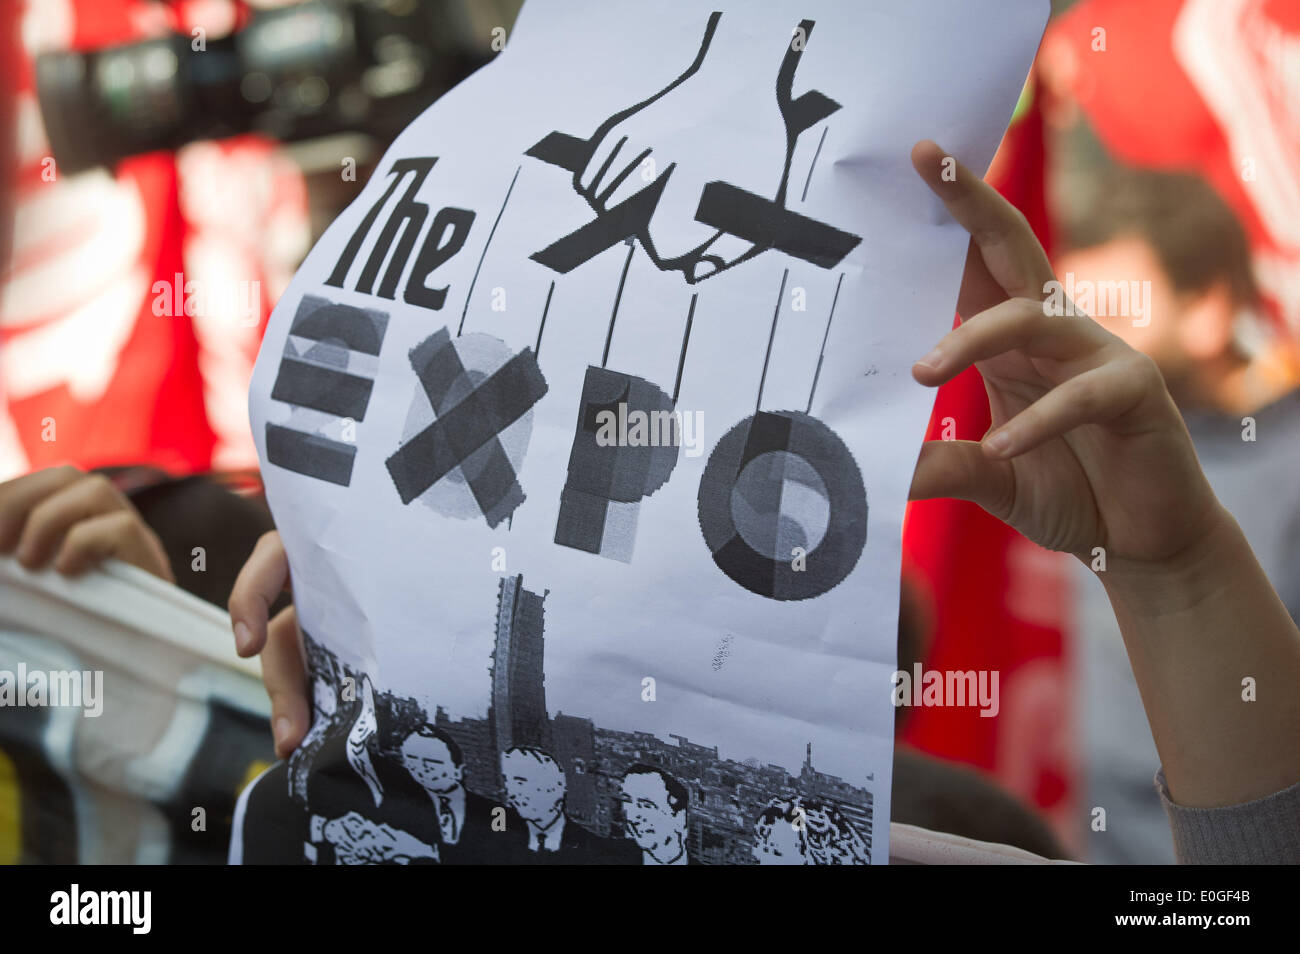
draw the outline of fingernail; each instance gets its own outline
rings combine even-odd
[[[692,272],[692,281],[699,282],[709,277],[719,270],[719,266],[711,261],[699,261],[694,264]]]
[[[288,717],[280,716],[274,720],[273,731],[275,743],[278,749],[285,742],[291,731],[291,723]]]
[[[234,634],[236,643],[237,651],[242,654],[248,651],[251,644],[252,636],[251,632],[245,623],[241,621],[235,623],[234,630]]]
[[[916,364],[922,365],[936,370],[940,367],[943,356],[941,351],[937,346],[917,361]]]
[[[1012,444],[1012,435],[1005,430],[1001,430],[985,440],[985,447],[998,456],[1002,456],[1010,451]]]

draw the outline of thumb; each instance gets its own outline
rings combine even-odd
[[[279,613],[270,621],[266,643],[261,655],[264,684],[271,702],[271,721],[277,755],[283,758],[295,749],[307,732],[310,720],[310,707],[307,694],[308,682],[299,640],[294,607],[289,607]]]
[[[995,517],[1005,521],[1009,515],[1016,485],[1010,461],[990,459],[977,441],[933,440],[923,443],[909,492],[909,500],[921,500],[937,498],[953,498],[974,502]]]

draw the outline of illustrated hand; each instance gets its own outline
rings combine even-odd
[[[436,850],[407,833],[386,824],[372,821],[355,812],[350,812],[340,818],[331,820],[324,825],[323,838],[334,847],[336,857],[340,864],[351,865],[391,863],[406,864],[417,858],[436,858]]]
[[[703,186],[712,181],[728,182],[761,196],[772,197],[780,184],[786,156],[786,130],[774,94],[757,97],[737,93],[735,60],[718,48],[727,38],[726,22],[706,31],[698,59],[654,96],[623,111],[601,126],[591,140],[594,150],[584,167],[575,173],[573,185],[597,213],[606,212],[646,189],[662,188],[645,240],[646,250],[660,267],[688,267],[694,281],[738,260],[754,247],[753,243],[695,221]],[[723,99],[728,104],[726,129],[702,129],[689,117],[699,114],[698,102]],[[775,77],[782,53],[778,43],[769,64],[764,56],[762,64]]]
[[[268,622],[269,608],[289,585],[289,564],[279,532],[271,531],[261,537],[236,579],[228,604],[238,654],[244,658],[261,654],[263,682],[271,702],[271,721],[277,756],[285,758],[300,744],[310,725],[308,682],[294,606],[287,607]]]
[[[69,465],[38,471],[0,484],[0,554],[16,553],[17,561],[30,570],[43,567],[53,558],[54,569],[66,576],[76,576],[110,557],[121,559],[171,583],[176,582],[161,541],[127,498],[103,475],[85,473]]]
[[[1038,544],[1091,561],[1094,547],[1103,547],[1109,563],[1157,564],[1182,554],[1219,523],[1224,513],[1201,471],[1186,428],[1155,364],[1087,316],[1052,316],[1044,308],[1045,284],[1055,279],[1048,260],[1023,215],[981,179],[957,163],[955,181],[943,180],[945,153],[933,142],[920,142],[911,153],[916,171],[972,236],[957,305],[962,322],[912,368],[919,383],[938,387],[974,363],[984,378],[993,424],[982,441],[932,441],[924,443],[913,480],[910,498],[953,497],[973,501]]]

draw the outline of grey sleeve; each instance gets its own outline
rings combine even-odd
[[[1181,806],[1171,800],[1162,769],[1155,776],[1156,788],[1171,826],[1177,860],[1181,864],[1300,864],[1300,782],[1263,798],[1235,805],[1206,809]]]

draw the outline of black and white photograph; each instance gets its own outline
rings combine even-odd
[[[653,907],[617,873],[593,886],[530,868],[852,866],[867,880],[867,942],[1088,944],[1092,934],[1237,939],[1254,926],[1286,929],[1280,867],[1300,861],[1300,2],[1274,0],[2,0],[0,10],[0,892],[17,943],[31,931],[306,946],[400,943],[401,931],[489,914],[496,940],[592,912],[627,936]],[[759,875],[761,913],[807,927],[838,898]],[[736,933],[729,895],[677,892],[701,928]]]

